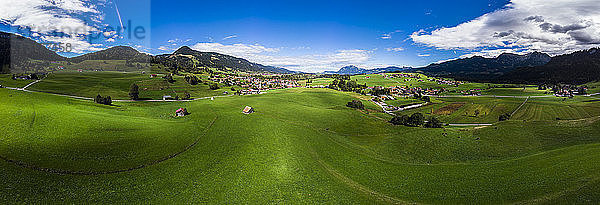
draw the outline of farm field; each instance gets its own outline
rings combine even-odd
[[[421,78],[419,79],[401,77],[395,78],[387,78],[381,74],[369,74],[367,75],[360,75],[352,76],[351,79],[356,81],[360,84],[366,84],[369,86],[377,86],[390,87],[395,86],[416,87],[436,89],[441,89],[443,88],[449,91],[467,90],[476,89],[486,89],[488,88],[487,84],[479,83],[467,83],[457,86],[441,85],[436,82],[429,81],[429,79],[435,79],[422,74],[414,74]]]
[[[512,119],[515,120],[540,121],[554,121],[558,119],[569,120],[574,120],[587,118],[600,115],[600,101],[591,100],[585,97],[577,97],[573,99],[549,97],[539,98],[531,98],[524,104],[526,98],[504,98],[482,97],[448,97],[446,98],[434,98],[433,103],[427,106],[411,110],[396,112],[396,114],[412,114],[418,112],[425,114],[425,116],[434,116],[447,123],[493,123],[498,122],[499,116],[506,113],[513,114]],[[518,109],[523,103],[523,106],[519,109]]]
[[[444,122],[451,123],[493,123],[497,122],[500,115],[513,112],[526,99],[516,98],[502,98],[480,97],[452,97],[448,98],[435,98],[436,100],[430,105],[416,109],[399,112],[395,114],[412,114],[418,112],[425,114],[427,116],[435,116]]]
[[[551,91],[552,90],[537,90],[537,86],[528,86],[524,88],[494,88],[486,90],[482,92],[482,95],[486,95],[505,96],[542,96],[553,95]]]
[[[0,177],[1,201],[28,203],[70,203],[93,202],[104,203],[135,202],[176,203],[358,203],[379,204],[402,203],[556,203],[567,199],[575,203],[600,203],[598,195],[590,191],[576,191],[600,186],[600,133],[600,119],[594,111],[587,112],[591,117],[580,115],[581,119],[544,121],[543,115],[526,121],[515,119],[482,128],[423,129],[392,125],[370,113],[347,108],[345,104],[359,96],[325,89],[286,89],[255,96],[240,96],[188,102],[151,103],[147,102],[116,102],[114,106],[95,105],[91,102],[39,93],[31,93],[0,89],[0,119],[5,125],[1,132],[9,134],[0,138]],[[502,105],[508,110],[519,105],[523,99],[467,98],[451,98],[438,105],[466,102],[459,110],[475,106],[494,111],[491,107]],[[180,118],[172,117],[174,110],[184,106],[193,114]],[[257,111],[249,116],[240,112],[248,104]],[[584,99],[567,102],[574,106],[586,106]],[[542,100],[532,101],[532,105],[562,103]],[[361,98],[367,108],[376,109],[375,105]]]

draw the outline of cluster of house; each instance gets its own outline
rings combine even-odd
[[[387,74],[383,73],[385,74],[381,74],[384,78],[389,79],[398,78],[415,79],[423,79],[419,75],[411,73],[401,73]]]
[[[411,96],[415,94],[419,93],[422,95],[437,95],[445,91],[444,89],[436,89],[428,88],[414,87],[400,86],[390,87],[390,93],[391,95],[400,96]]]
[[[35,74],[19,75],[14,75],[13,73],[12,79],[15,80],[35,80],[39,79],[41,75],[46,75],[45,73],[41,73],[39,74]]]
[[[576,86],[572,85],[565,85],[561,86],[558,86],[553,89],[556,97],[573,97],[576,95],[583,95],[587,94],[587,92],[588,88],[583,86],[583,87]]]
[[[270,90],[301,87],[299,83],[295,80],[290,80],[274,78],[260,78],[252,76],[243,76],[221,75],[210,76],[209,80],[218,83],[225,84],[228,86],[239,86],[245,89],[239,91],[239,94],[244,95],[259,94],[262,92]]]
[[[460,81],[448,80],[446,79],[430,78],[429,81],[435,82],[439,85],[445,85],[454,86],[456,87],[465,84],[464,82]]]
[[[461,94],[461,95],[465,95],[478,96],[482,95],[482,91],[484,90],[480,89],[472,89],[470,90],[453,91],[449,91],[452,92],[457,92]]]

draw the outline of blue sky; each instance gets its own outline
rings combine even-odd
[[[294,70],[317,72],[328,70],[336,70],[343,66],[354,65],[365,68],[374,68],[386,66],[422,66],[435,62],[477,55],[492,57],[504,52],[521,53],[540,51],[555,55],[600,45],[600,5],[594,0],[508,0],[400,1],[210,1],[186,0],[172,1],[154,0],[150,1],[114,0],[3,0],[0,4],[0,30],[22,33],[41,42],[73,43],[74,52],[60,54],[71,56],[94,51],[117,45],[129,45],[141,51],[153,54],[170,53],[184,45],[203,51],[212,51],[236,56],[267,65],[279,66]],[[139,28],[142,39],[129,34]],[[80,32],[62,28],[62,27],[85,28]],[[123,32],[114,32],[121,29],[121,21],[126,28]],[[56,30],[65,35],[51,35]],[[54,25],[60,28],[52,28],[48,25]]]

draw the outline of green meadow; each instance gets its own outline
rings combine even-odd
[[[325,89],[285,89],[254,96],[236,96],[187,102],[115,102],[113,106],[96,105],[92,102],[47,94],[0,89],[0,120],[2,124],[0,142],[0,202],[5,203],[222,203],[263,204],[270,203],[305,204],[323,203],[340,204],[395,204],[414,203],[437,204],[575,203],[592,204],[600,203],[598,192],[600,185],[600,130],[599,106],[583,97],[564,101],[558,98],[532,99],[519,109],[511,121],[497,122],[496,114],[515,110],[525,98],[434,98],[433,111],[453,103],[461,103],[465,105],[447,107],[457,111],[444,118],[445,122],[491,122],[494,126],[462,128],[426,129],[391,125],[377,107],[362,96]],[[368,110],[360,112],[344,105],[354,99],[361,99]],[[120,85],[89,83],[99,89],[121,90]],[[185,117],[174,117],[174,110],[184,106],[192,114]],[[484,116],[472,117],[460,115],[478,108]],[[256,112],[247,116],[240,111],[246,106],[253,106]],[[537,110],[552,110],[550,114],[526,114]],[[61,89],[67,86],[53,88],[40,83],[38,89]],[[121,77],[130,80],[144,80],[134,75]],[[99,92],[90,88],[87,93]],[[432,110],[425,106],[422,111]]]
[[[12,80],[12,75],[10,74],[0,74],[0,85],[6,87],[21,88],[31,83],[32,82],[34,82],[34,80]]]
[[[63,72],[56,72],[49,74],[47,78],[35,84],[28,88],[29,90],[92,98],[99,94],[103,96],[110,96],[114,99],[129,99],[129,88],[131,84],[136,83],[140,88],[140,98],[147,99],[162,99],[162,97],[167,95],[173,97],[177,96],[182,97],[188,92],[192,98],[223,95],[224,91],[231,92],[231,87],[226,87],[220,84],[220,89],[210,91],[209,86],[201,83],[197,85],[191,85],[185,81],[183,76],[174,76],[175,82],[169,83],[162,79],[163,74],[151,79],[149,74],[142,74],[139,72],[132,73],[116,72],[97,72],[89,71],[79,72],[65,71]],[[208,82],[207,78],[202,80]]]

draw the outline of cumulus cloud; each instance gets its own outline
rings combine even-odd
[[[500,54],[500,52],[527,53],[535,51],[545,52],[554,55],[562,54],[598,46],[600,45],[600,3],[596,0],[511,0],[511,2],[502,9],[486,14],[468,22],[452,27],[438,29],[430,32],[423,30],[414,33],[410,36],[414,42],[444,50],[469,50],[481,54]]]
[[[53,42],[68,43],[72,43],[74,51],[79,53],[83,52],[96,50],[98,45],[93,45],[85,41],[85,36],[93,32],[102,32],[99,30],[103,17],[98,5],[104,5],[107,0],[2,0],[0,3],[0,23],[31,31],[31,36],[36,37],[41,36],[43,40],[57,40]],[[48,35],[58,33],[62,35]],[[103,35],[115,35],[111,33]]]

